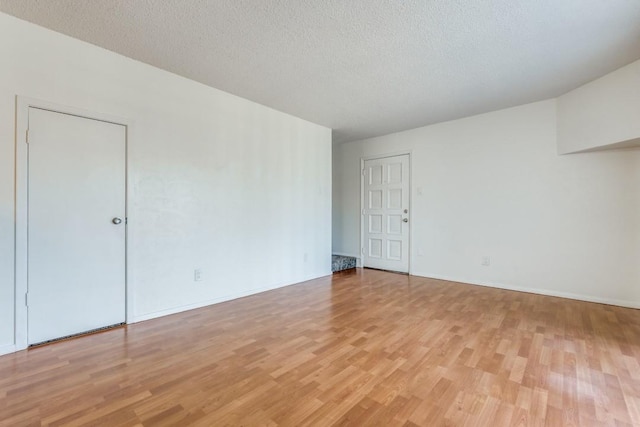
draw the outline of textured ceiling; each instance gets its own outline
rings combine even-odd
[[[640,58],[640,0],[623,0],[305,0],[0,0],[2,11],[211,86],[334,129],[334,140],[339,142],[380,135],[553,97]]]

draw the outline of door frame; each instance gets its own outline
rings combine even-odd
[[[410,219],[408,223],[409,228],[408,239],[408,274],[412,275],[411,249],[412,245],[412,224],[413,220],[412,195],[412,150],[406,150],[402,151],[376,155],[362,156],[360,159],[360,210],[359,214],[360,220],[360,246],[359,255],[361,262],[361,266],[365,269],[364,260],[364,254],[365,246],[364,237],[365,233],[364,229],[365,223],[364,219],[365,199],[365,177],[363,173],[366,161],[381,159],[398,156],[407,155],[408,157],[409,169],[408,185],[409,189],[409,205]]]
[[[28,288],[28,166],[29,168],[27,133],[29,122],[29,108],[35,108],[68,115],[125,126],[125,306],[125,320],[127,324],[133,320],[134,293],[130,283],[130,249],[131,225],[129,221],[129,199],[131,192],[131,184],[129,178],[129,152],[132,132],[134,124],[132,120],[116,116],[58,104],[51,102],[18,95],[16,99],[15,158],[15,226],[14,293],[15,302],[14,307],[14,339],[15,351],[26,349],[28,345],[28,310],[26,305]]]

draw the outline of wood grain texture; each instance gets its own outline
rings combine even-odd
[[[0,357],[0,426],[62,425],[92,425],[127,426],[186,425],[303,426],[307,425],[468,426],[640,426],[640,311],[630,309],[375,271],[358,269],[261,294],[132,325],[118,329]]]

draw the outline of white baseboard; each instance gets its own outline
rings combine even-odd
[[[426,273],[420,273],[415,271],[410,274],[417,276],[441,280],[495,288],[513,291],[523,292],[570,299],[589,302],[598,303],[636,309],[640,309],[640,303],[636,302],[621,300],[605,298],[594,296],[577,294],[544,289],[512,286],[498,283],[486,282],[481,283],[476,281],[463,278],[459,278],[448,276],[443,276]]]
[[[0,346],[0,356],[3,355],[11,353],[16,352],[16,346],[13,344],[9,345],[6,345]]]
[[[126,322],[130,324],[148,320],[182,312],[199,308],[244,297],[272,290],[301,283],[322,277],[329,276],[333,273],[329,272],[324,272],[319,274],[301,278],[295,281],[252,289],[208,300],[200,301],[195,303],[173,307],[162,310],[136,316]]]

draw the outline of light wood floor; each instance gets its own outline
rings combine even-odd
[[[411,426],[468,425],[475,426],[546,425],[555,426],[640,425],[640,311],[368,270],[356,270],[209,307],[128,326],[124,328],[0,357],[0,425],[20,426],[41,425],[245,425],[346,425]]]

